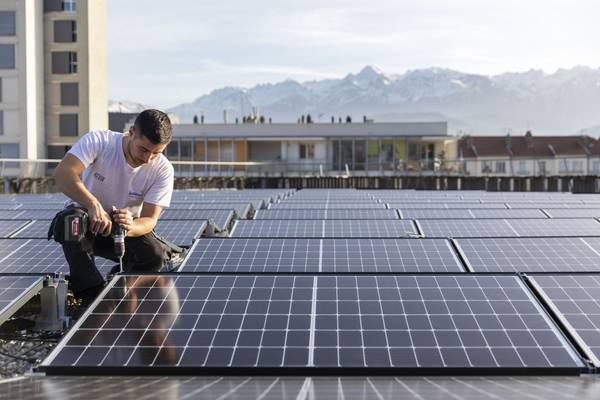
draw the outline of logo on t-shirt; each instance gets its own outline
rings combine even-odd
[[[128,194],[129,196],[136,197],[141,197],[144,196],[140,193],[135,192],[131,191],[129,191]]]
[[[96,171],[93,175],[95,178],[101,182],[104,182],[105,179],[106,178],[97,172]]]

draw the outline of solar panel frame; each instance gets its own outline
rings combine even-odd
[[[337,209],[384,209],[389,207],[384,203],[376,203],[372,201],[363,203],[351,202],[345,203],[336,201],[331,203],[327,202],[305,202],[289,203],[283,202],[270,204],[269,209]]]
[[[414,209],[508,209],[503,203],[486,204],[482,203],[438,203],[416,202],[413,203],[409,202],[389,202],[387,207],[392,208],[405,210]]]
[[[538,209],[472,209],[471,212],[475,219],[521,219],[525,218],[542,219],[547,219],[548,216]]]
[[[330,276],[174,275],[116,276],[39,368],[48,373],[121,373],[125,371],[163,374],[175,372],[186,374],[269,373],[281,374],[294,373],[329,374],[333,372],[390,373],[486,373],[501,374],[514,372],[580,374],[587,367],[517,276],[479,276],[463,274],[439,276],[408,275],[396,276]]]
[[[600,223],[594,219],[563,219],[513,219],[506,222],[522,237],[529,236],[537,236],[541,237],[548,236],[571,236],[575,237],[582,236],[600,236]]]
[[[43,288],[43,277],[17,276],[0,276],[0,326]]]

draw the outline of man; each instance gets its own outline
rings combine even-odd
[[[65,242],[62,247],[70,269],[70,286],[76,298],[81,298],[83,303],[90,303],[104,287],[104,279],[95,266],[94,256],[117,260],[111,235],[113,222],[119,224],[126,232],[125,245],[126,249],[123,261],[125,271],[155,272],[162,267],[165,257],[165,246],[153,232],[162,209],[169,206],[173,190],[174,170],[167,158],[162,154],[171,139],[171,124],[167,115],[161,111],[149,109],[142,112],[137,116],[133,127],[125,134],[108,131],[92,131],[83,136],[68,152],[54,171],[54,178],[60,190],[72,200],[70,207],[79,206],[86,210],[89,218],[89,231],[82,245]]]

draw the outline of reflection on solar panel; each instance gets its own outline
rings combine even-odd
[[[75,367],[80,374],[89,371],[85,367],[108,367],[112,370],[137,367],[166,367],[193,368],[186,372],[201,372],[200,368],[238,367],[281,368],[430,368],[527,368],[531,369],[560,368],[564,371],[580,371],[584,365],[517,277],[511,276],[269,276],[202,276],[163,276],[115,277],[102,296],[79,321],[42,365],[46,371],[65,371]]]
[[[509,223],[521,236],[600,236],[600,223],[593,219],[517,219],[509,221]]]
[[[571,276],[565,275],[541,275],[528,277],[560,320],[596,367],[600,367],[600,275],[575,275]]]
[[[243,203],[230,203],[210,204],[200,204],[196,203],[193,208],[188,208],[195,210],[235,210],[238,215],[242,218],[247,218],[248,214],[252,207],[251,207],[250,203],[247,202]]]
[[[259,220],[270,219],[319,219],[323,220],[332,219],[346,219],[350,220],[361,219],[368,219],[372,220],[381,219],[398,219],[398,215],[395,210],[387,209],[319,209],[310,208],[312,209],[275,209],[259,210],[256,214],[254,218]]]
[[[540,218],[545,219],[549,218],[544,213],[537,209],[505,209],[507,210],[499,209],[492,210],[488,209],[478,209],[474,210],[470,210],[476,219],[486,219],[488,218],[505,219]]]
[[[207,222],[202,220],[159,220],[155,228],[156,234],[175,244],[182,246],[189,246],[193,243],[194,239],[199,238],[205,231],[207,226]]]
[[[160,220],[210,220],[221,230],[226,229],[232,220],[234,214],[234,210],[191,210],[169,209],[165,209],[160,217]]]
[[[13,233],[29,223],[31,221],[17,220],[6,220],[4,221],[0,221],[0,238],[6,238],[10,237]]]
[[[325,221],[319,220],[237,220],[230,234],[231,237],[245,237],[268,238],[292,238],[294,237],[319,238],[323,237],[324,227]]]
[[[494,239],[457,239],[456,242],[466,262],[474,272],[581,272],[600,271],[600,252],[595,250],[582,238],[498,238]]]
[[[43,287],[43,277],[28,277],[6,276],[0,276],[0,324],[2,324],[9,318]]]
[[[600,209],[543,209],[551,218],[589,218],[600,217]]]
[[[52,209],[46,210],[42,209],[36,210],[19,210],[19,214],[14,218],[19,219],[45,220],[52,220],[58,211],[59,212],[62,208],[57,209]]]
[[[0,252],[0,273],[5,274],[50,274],[69,273],[69,268],[61,247],[58,243],[44,239],[6,239],[0,241],[0,249],[6,249]],[[97,257],[96,258],[96,265],[102,275],[106,275],[117,262]]]
[[[419,220],[418,224],[425,237],[489,237],[518,236],[515,230],[510,226],[506,220],[494,220],[490,219],[474,220],[468,220],[449,219],[445,220]]]
[[[409,239],[233,239],[199,239],[194,245],[181,267],[181,272],[241,272],[264,273],[285,272],[300,273],[309,272],[313,273],[322,272],[334,273],[347,272],[464,272],[463,268],[446,240],[438,239],[413,240]]]

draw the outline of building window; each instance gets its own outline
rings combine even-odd
[[[61,101],[61,105],[66,106],[75,106],[79,105],[78,87],[78,83],[60,83]]]
[[[0,44],[0,69],[15,69],[15,44]]]
[[[16,34],[15,15],[15,11],[0,11],[0,36],[15,36]]]
[[[300,144],[299,147],[299,159],[314,159],[315,157],[315,145],[313,144]]]
[[[0,110],[0,135],[4,135],[4,111],[2,110]]]
[[[52,52],[52,74],[73,74],[77,73],[77,52]]]
[[[568,164],[567,160],[563,159],[564,160],[558,160],[559,164],[559,173],[567,173],[568,171]]]
[[[495,166],[495,173],[502,174],[506,173],[506,165],[505,161],[496,161]]]
[[[481,172],[484,173],[491,173],[492,171],[491,161],[482,161],[481,164]]]
[[[520,175],[524,175],[528,174],[527,168],[526,165],[526,160],[519,160],[518,163],[518,169],[517,174]]]
[[[76,21],[72,20],[58,20],[54,22],[54,42],[59,43],[73,43],[77,41]]]
[[[75,12],[76,10],[76,0],[62,0],[61,3],[61,11],[70,12]]]
[[[78,114],[61,114],[59,117],[59,136],[78,136]]]
[[[539,174],[542,175],[546,175],[546,161],[539,161],[538,164],[539,170]]]
[[[575,173],[583,173],[583,161],[572,161],[571,164],[571,171]]]
[[[19,143],[4,143],[0,145],[0,158],[19,158]],[[7,168],[19,168],[19,162],[12,163],[8,162],[3,165]]]

